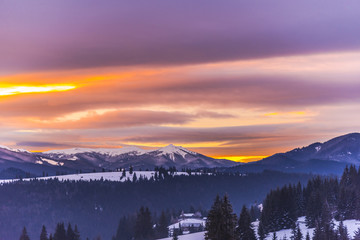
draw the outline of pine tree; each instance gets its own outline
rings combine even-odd
[[[338,227],[338,231],[337,229],[339,240],[350,240],[350,239],[347,228],[346,227],[345,225],[344,227],[343,221],[341,221]]]
[[[56,227],[56,228],[53,238],[55,240],[67,240],[66,235],[65,226],[64,228],[64,223],[58,223]]]
[[[26,227],[24,227],[22,231],[22,233],[19,239],[20,240],[30,240],[30,239],[27,232]]]
[[[78,229],[78,227],[79,226],[75,225],[74,230],[74,240],[80,240],[80,233]]]
[[[303,234],[302,236],[301,230],[299,226],[299,225],[298,223],[295,227],[294,229],[293,227],[292,234],[292,235],[290,239],[293,240],[302,240],[303,238]]]
[[[205,235],[205,240],[233,240],[237,239],[236,228],[236,216],[233,212],[232,207],[228,199],[227,195],[225,195],[222,201],[219,196],[217,196],[211,209],[209,213],[205,229],[207,231]]]
[[[40,236],[40,240],[48,240],[48,236],[47,231],[45,226],[43,224],[42,229]]]
[[[277,240],[277,237],[276,232],[273,232],[272,240]]]
[[[174,231],[172,240],[178,240],[178,236],[176,231]]]
[[[308,231],[306,235],[306,240],[310,240],[310,235]]]
[[[357,231],[354,232],[355,236],[354,234],[353,240],[360,240],[360,228],[358,228]]]
[[[258,229],[259,240],[263,240],[265,239],[267,234],[266,234],[262,223],[260,220],[259,224]]]
[[[53,235],[51,233],[49,236],[49,240],[53,240]]]
[[[135,227],[135,239],[138,240],[144,240],[151,239],[153,238],[153,234],[152,223],[151,214],[148,208],[141,207],[137,215],[137,217]]]
[[[75,234],[70,223],[69,222],[66,234],[66,239],[69,240],[74,240],[75,238]]]
[[[222,227],[224,231],[222,232],[221,236],[222,236],[221,240],[236,240],[237,238],[237,230],[236,232],[237,219],[236,214],[233,213],[233,209],[231,204],[227,195],[225,194],[222,201],[222,212],[223,218]]]
[[[134,182],[134,184],[137,180],[137,176],[135,172],[133,175],[132,182]]]
[[[167,218],[164,211],[162,211],[162,212],[159,219],[156,229],[158,239],[159,238],[164,238],[168,236],[168,229],[167,227],[168,223]]]
[[[238,226],[237,230],[239,237],[240,240],[256,240],[255,232],[254,231],[252,227],[250,214],[249,214],[248,210],[244,204],[239,219]]]
[[[220,240],[220,230],[222,214],[221,207],[221,200],[219,195],[217,195],[212,206],[210,211],[209,211],[205,228],[206,232],[205,235],[205,239],[208,240]]]
[[[120,219],[116,233],[116,234],[113,238],[113,240],[127,240],[132,238],[133,236],[133,227],[131,223],[130,224],[130,219],[124,216]]]

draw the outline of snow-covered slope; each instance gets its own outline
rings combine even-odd
[[[98,148],[94,149],[90,148],[75,148],[58,150],[54,150],[43,152],[46,154],[56,154],[69,155],[73,155],[83,153],[91,153],[93,152],[106,155],[115,156],[127,153],[132,153],[136,155],[140,155],[145,153],[149,150],[145,150],[135,146],[125,146],[127,147],[117,148]]]
[[[6,146],[0,145],[0,148],[8,150],[14,152],[20,152],[31,153],[29,151],[22,149],[18,149],[10,148]]]
[[[42,180],[57,179],[60,181],[80,181],[101,180],[101,179],[109,181],[118,181],[116,182],[132,181],[135,173],[138,179],[140,178],[149,179],[155,176],[155,171],[135,171],[131,174],[127,170],[124,178],[122,172],[104,172],[90,173],[72,174],[56,176],[40,177],[36,179]],[[0,184],[5,183],[13,182],[14,181],[18,181],[18,179],[7,179],[3,180],[0,180]],[[185,175],[185,176],[189,175],[188,173],[184,172],[175,172],[174,175],[178,176]],[[33,179],[35,178],[24,178],[23,181],[28,181]],[[199,173],[191,173],[194,174],[201,174]]]
[[[197,233],[190,234],[179,236],[178,235],[179,240],[204,240],[205,238],[204,236],[205,232],[199,232]],[[168,238],[164,238],[160,240],[171,240],[174,238],[170,237]]]
[[[345,227],[346,225],[349,234],[351,238],[354,236],[354,232],[358,230],[359,227],[360,229],[360,221],[358,220],[346,220],[343,222]],[[305,217],[299,217],[298,222],[304,238],[306,238],[305,237],[308,231],[309,232],[311,239],[312,237],[314,232],[314,228],[312,228],[308,229],[305,224]],[[179,237],[180,240],[204,240],[204,233],[206,232],[201,232],[197,233],[180,236]],[[276,231],[277,239],[283,239],[285,235],[289,240],[291,236],[291,229],[283,229],[285,230]],[[254,228],[254,229],[257,233],[258,222],[254,222],[253,224]],[[266,240],[271,240],[272,238],[272,233],[266,237]],[[339,222],[335,221],[334,222],[336,228],[339,224]],[[173,238],[163,238],[165,239],[160,239],[163,240],[170,240]]]
[[[132,166],[136,169],[152,169],[156,166],[183,168],[201,168],[224,167],[233,166],[237,164],[237,163],[231,161],[211,158],[189,150],[180,146],[171,145],[153,150],[148,150],[142,149],[136,146],[128,146],[120,148],[108,149],[99,149],[77,148],[60,150],[48,151],[40,154],[44,157],[56,161],[63,162],[65,167],[89,170],[100,168],[112,169],[121,168],[127,168]]]
[[[156,149],[143,149],[136,146],[126,146],[119,148],[75,148],[42,152],[30,152],[20,149],[14,149],[3,146],[0,146],[0,179],[19,176],[19,174],[29,173],[34,176],[40,176],[44,172],[50,175],[55,175],[55,173],[73,173],[81,170],[84,172],[100,171],[104,169],[113,171],[122,168],[128,169],[132,166],[134,170],[151,170],[157,167],[176,167],[177,169],[188,168],[194,169],[199,168],[227,167],[239,164],[232,161],[221,159],[215,159],[189,150],[180,146],[171,145]],[[6,174],[2,172],[6,170]]]
[[[343,222],[345,227],[346,225],[350,237],[354,237],[354,233],[360,226],[360,221],[356,220],[346,220],[344,221]],[[305,217],[300,217],[297,222],[298,222],[302,233],[304,238],[305,238],[306,235],[308,231],[311,238],[312,238],[314,232],[314,228],[307,228],[305,224]],[[285,229],[283,230],[277,231],[276,234],[278,239],[282,239],[286,234],[287,239],[290,239],[291,234],[292,230],[290,229]],[[253,225],[257,232],[258,222],[254,222]],[[271,240],[272,238],[272,233],[267,236],[266,240]],[[335,227],[339,226],[339,222],[334,220]]]

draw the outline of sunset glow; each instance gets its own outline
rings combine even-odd
[[[326,5],[309,1],[290,2],[282,0],[278,4],[235,1],[228,2],[188,1],[160,1],[157,8],[147,1],[116,1],[87,3],[81,0],[74,3],[62,2],[57,5],[45,0],[40,4],[22,3],[21,7],[16,7],[9,1],[1,5],[0,24],[0,145],[36,151],[76,147],[116,147],[124,145],[135,145],[145,147],[158,147],[170,144],[180,145],[209,156],[243,162],[258,160],[270,155],[346,133],[359,131],[360,103],[360,32],[354,19],[358,18],[359,1],[351,1],[345,5],[335,0]],[[333,9],[340,10],[335,15]]]
[[[0,87],[0,96],[5,96],[22,94],[31,93],[39,93],[54,92],[58,92],[72,90],[76,88],[75,86],[65,86],[67,85],[61,86],[55,86],[50,85],[46,86],[20,86],[4,87]]]

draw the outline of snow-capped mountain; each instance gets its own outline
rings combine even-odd
[[[345,166],[351,164],[360,165],[360,133],[351,133],[349,134],[337,137],[323,143],[317,142],[301,148],[296,148],[290,151],[283,153],[278,153],[257,162],[251,163],[233,168],[232,171],[251,172],[255,172],[262,171],[266,169],[290,172],[299,172],[327,174],[331,173],[336,174],[341,174]]]
[[[228,160],[214,159],[189,150],[180,146],[175,146],[171,144],[168,146],[153,150],[147,150],[134,146],[128,146],[120,148],[108,149],[96,149],[78,148],[50,151],[39,154],[44,157],[52,159],[55,161],[63,163],[63,166],[73,168],[78,167],[78,168],[87,170],[97,168],[113,169],[133,166],[136,169],[152,169],[157,166],[184,168],[201,168],[224,167],[233,166],[237,163]]]
[[[110,170],[114,170],[120,168],[129,168],[131,165],[134,169],[151,170],[156,166],[171,167],[176,167],[177,169],[188,168],[194,169],[199,168],[228,167],[238,164],[232,161],[221,159],[215,159],[189,150],[180,146],[170,145],[161,148],[149,150],[140,148],[136,146],[127,146],[120,148],[75,148],[59,150],[55,150],[39,153],[34,153],[23,150],[14,149],[0,146],[0,178],[22,175],[26,172],[33,176],[41,176],[44,172],[50,175],[54,175],[57,173],[72,173],[79,171],[89,172],[94,170],[98,171],[103,169]]]

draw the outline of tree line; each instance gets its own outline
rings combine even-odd
[[[0,236],[5,239],[17,239],[24,225],[26,226],[29,236],[33,239],[38,237],[39,228],[46,222],[49,232],[54,232],[56,224],[60,222],[67,222],[76,223],[84,236],[92,239],[100,234],[105,239],[111,239],[120,220],[124,216],[135,216],[140,206],[146,206],[150,209],[155,223],[163,210],[169,218],[177,216],[183,209],[189,209],[192,205],[195,209],[205,211],[211,208],[213,197],[217,194],[228,193],[234,200],[235,211],[240,211],[242,205],[262,201],[270,189],[280,186],[290,182],[295,183],[299,181],[305,183],[313,176],[304,174],[289,174],[269,171],[262,173],[244,175],[234,174],[222,174],[179,176],[166,176],[158,170],[158,180],[138,178],[136,182],[128,181],[124,182],[98,181],[73,181],[43,180],[21,181],[0,185],[0,206],[7,206],[0,211]]]
[[[349,219],[355,219],[360,220],[360,169],[356,169],[352,164],[350,167],[346,167],[340,179],[333,177],[322,178],[318,176],[308,181],[307,185],[304,187],[299,183],[296,185],[288,185],[270,192],[265,198],[259,224],[259,230],[260,239],[264,239],[265,234],[283,229],[296,228],[296,222],[299,216],[305,216],[306,227],[315,228],[313,240],[328,240],[337,239],[346,240],[350,239],[346,228],[342,223],[342,221]],[[333,219],[341,222],[339,227],[335,228]],[[355,239],[359,239],[357,233]]]
[[[45,225],[42,226],[41,232],[39,238],[39,240],[80,240],[80,233],[76,224],[74,228],[73,229],[71,224],[69,223],[66,230],[65,225],[62,221],[61,223],[56,224],[56,229],[54,233],[55,234],[48,234],[48,232]],[[24,227],[20,236],[19,240],[30,240],[26,227]]]

